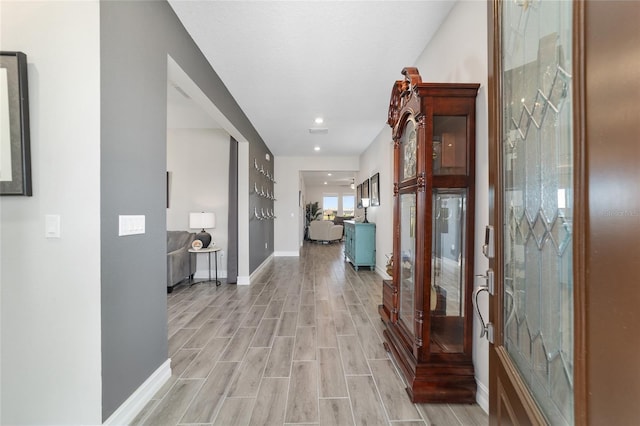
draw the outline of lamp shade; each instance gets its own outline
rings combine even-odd
[[[215,213],[211,212],[193,212],[189,214],[189,227],[193,229],[208,229],[215,228]]]
[[[365,209],[366,208],[370,207],[370,198],[362,198],[362,205]]]

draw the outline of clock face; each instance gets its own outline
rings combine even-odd
[[[415,122],[410,118],[406,123],[402,138],[401,138],[403,153],[403,180],[416,176],[417,166],[417,140],[415,128]]]

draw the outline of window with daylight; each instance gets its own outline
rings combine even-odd
[[[325,194],[323,197],[323,220],[333,220],[337,214],[338,208],[338,195]]]
[[[342,199],[343,205],[343,216],[348,216],[353,217],[355,214],[355,196],[353,195],[343,195]]]

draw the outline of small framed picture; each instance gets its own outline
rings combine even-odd
[[[0,195],[13,195],[32,196],[30,131],[28,81],[27,74],[27,59],[25,54],[21,52],[9,52],[1,51],[0,56],[0,124],[0,186]]]
[[[360,184],[357,186],[356,197],[356,204],[357,208],[362,208],[362,184]]]
[[[377,173],[370,178],[370,182],[371,188],[370,187],[371,197],[371,206],[378,206],[380,205],[379,182],[379,173]]]

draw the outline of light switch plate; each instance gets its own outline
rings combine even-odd
[[[145,234],[145,215],[119,215],[119,236],[136,235],[141,234]]]
[[[61,238],[61,220],[60,215],[45,215],[45,238]]]

